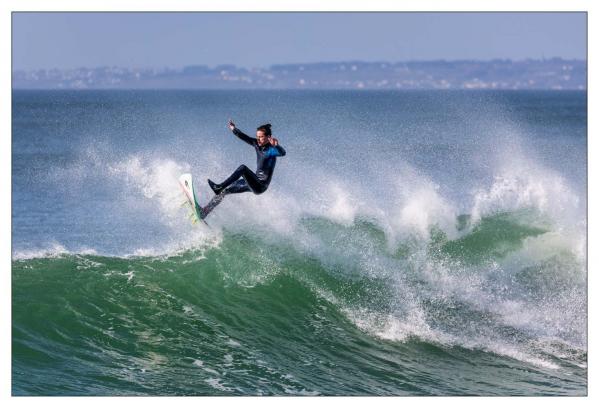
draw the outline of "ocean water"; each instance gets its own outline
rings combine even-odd
[[[394,91],[12,91],[12,395],[587,395],[587,117],[586,92]],[[231,195],[208,217],[209,227],[190,222],[176,178],[183,172],[193,173],[200,202],[212,197],[205,178],[221,181],[241,163],[255,167],[255,153],[225,128],[230,117],[246,134],[268,121],[288,154],[278,160],[271,186],[264,195]]]

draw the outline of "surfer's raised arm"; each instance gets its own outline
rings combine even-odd
[[[253,145],[256,143],[256,139],[251,137],[250,137],[238,129],[236,127],[232,120],[230,119],[228,123],[228,126],[233,133],[234,134],[240,139],[248,144]]]

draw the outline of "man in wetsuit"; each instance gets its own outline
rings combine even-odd
[[[250,137],[235,127],[235,125],[230,119],[228,125],[233,133],[241,140],[254,147],[257,155],[257,169],[256,173],[250,170],[247,166],[243,165],[239,166],[226,180],[219,184],[215,183],[208,179],[208,184],[215,193],[215,195],[209,203],[201,209],[201,217],[204,218],[219,204],[226,195],[230,194],[247,192],[251,191],[255,194],[262,194],[267,190],[273,174],[276,162],[276,157],[285,156],[286,152],[279,144],[277,139],[272,136],[270,123],[257,127],[256,138]]]

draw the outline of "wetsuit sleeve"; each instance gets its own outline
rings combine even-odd
[[[266,156],[269,157],[274,157],[285,156],[286,152],[280,145],[276,145],[278,146],[270,146],[266,152]]]
[[[238,129],[236,127],[233,131],[234,134],[240,139],[246,143],[252,145],[256,145],[254,144],[258,141],[254,138],[250,137]]]
[[[273,149],[277,151],[277,155],[276,153],[275,156],[285,156],[286,154],[285,148],[284,150],[283,147],[279,145],[275,146],[273,146]]]

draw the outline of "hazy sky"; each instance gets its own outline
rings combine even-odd
[[[196,64],[214,65],[231,64],[247,67],[265,67],[273,64],[347,60],[392,61],[443,59],[542,58],[554,57],[586,59],[586,14],[582,13],[13,13],[13,69],[65,68],[106,66],[139,67],[179,67]]]

